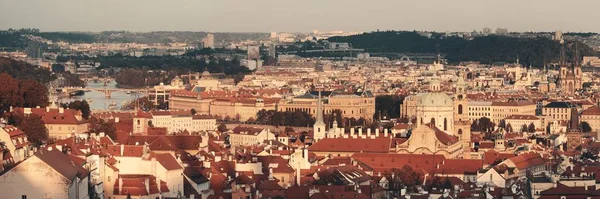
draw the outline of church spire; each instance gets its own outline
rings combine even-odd
[[[326,134],[325,129],[326,129],[326,125],[323,120],[322,100],[321,97],[321,91],[319,91],[318,99],[317,103],[317,107],[316,120],[313,126],[313,130],[314,136],[313,138],[317,141],[322,140],[320,139],[326,138]]]
[[[321,92],[320,90],[318,94],[317,111],[315,126],[317,124],[324,124],[323,119],[322,101],[321,95]]]

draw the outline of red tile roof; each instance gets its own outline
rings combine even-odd
[[[153,194],[164,193],[169,192],[168,186],[167,186],[166,182],[162,181],[157,181],[156,177],[152,175],[119,175],[118,178],[122,180],[122,185],[119,184],[121,180],[115,180],[114,189],[114,195],[122,195],[141,196],[145,196]],[[146,187],[146,180],[150,184],[148,185],[149,191]],[[121,187],[121,190],[118,188]]]
[[[80,111],[72,109],[49,109],[47,112],[47,108],[31,108],[31,112],[32,114],[40,116],[45,124],[80,124],[86,122],[83,120],[79,120],[75,115],[80,116],[82,115]],[[24,114],[25,109],[29,108],[15,108],[15,112],[19,114]],[[61,110],[63,110],[61,114]]]
[[[596,106],[594,106],[584,110],[581,114],[582,115],[600,115],[600,108]]]
[[[512,115],[507,117],[504,119],[520,120],[539,120],[539,118],[533,115]]]
[[[376,172],[385,172],[395,168],[396,169],[400,169],[406,165],[412,167],[414,170],[423,172],[424,173],[434,173],[437,165],[441,163],[445,159],[443,155],[434,155],[400,154],[385,154],[363,153],[355,153],[352,158],[359,161],[372,168]]]
[[[380,137],[378,138],[325,138],[317,142],[309,147],[309,151],[318,152],[361,152],[384,153],[389,153],[391,144],[391,139],[387,137]]]
[[[77,177],[80,179],[87,177],[88,170],[79,165],[74,161],[67,155],[63,153],[59,150],[55,148],[43,148],[38,150],[34,155],[51,167],[63,176],[70,181]]]
[[[158,162],[167,170],[174,170],[183,169],[183,168],[178,162],[172,154],[168,153],[163,153],[159,154],[157,153],[153,153],[152,156],[155,157]]]
[[[525,153],[518,155],[519,156],[509,158],[508,160],[514,163],[516,167],[517,168],[521,170],[536,166],[538,166],[546,164],[546,161],[538,154],[534,152],[527,152],[529,153]]]

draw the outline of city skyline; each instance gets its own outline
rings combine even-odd
[[[600,13],[595,12],[593,8],[600,6],[600,2],[582,0],[570,4],[578,9],[571,9],[561,1],[554,0],[546,1],[519,1],[513,0],[498,2],[483,2],[474,0],[415,2],[382,0],[365,4],[359,1],[306,1],[302,2],[276,1],[240,1],[228,0],[211,2],[189,1],[180,1],[172,2],[131,0],[126,2],[110,0],[98,2],[68,0],[57,2],[34,0],[7,2],[0,10],[0,29],[17,28],[38,28],[42,31],[89,31],[94,32],[111,30],[140,32],[159,31],[252,32],[308,32],[312,30],[331,31],[335,30],[350,31],[399,30],[428,30],[441,32],[450,31],[464,32],[476,30],[481,31],[484,27],[501,28],[520,32],[531,31],[596,32],[600,32],[600,27],[596,26],[593,19],[600,18]]]

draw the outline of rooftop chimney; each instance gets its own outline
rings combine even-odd
[[[384,137],[388,137],[388,129],[386,128],[384,128]]]
[[[371,128],[367,128],[367,137],[369,137],[369,139],[372,135]]]
[[[363,138],[364,137],[363,133],[363,129],[362,128],[358,128],[358,137]]]
[[[120,155],[123,156],[124,154],[124,149],[125,151],[124,147],[125,149],[124,144],[121,144],[121,146]]]
[[[48,106],[46,106],[46,112],[49,112],[50,111],[50,107]]]
[[[64,108],[60,107],[59,108],[59,113],[62,113],[60,114],[64,113]]]
[[[145,178],[145,186],[147,193],[150,193],[150,186],[149,183],[150,185],[149,179],[150,178]]]
[[[123,182],[122,178],[119,178],[119,182],[118,193],[121,194],[123,183]]]
[[[379,137],[379,130],[380,132],[379,128],[376,128],[375,131],[375,137]]]
[[[356,134],[355,136],[355,129],[354,128],[350,128],[350,136],[353,138],[355,138]]]

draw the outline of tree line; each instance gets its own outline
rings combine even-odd
[[[246,74],[250,72],[248,68],[240,65],[239,59],[232,59],[216,58],[211,56],[198,58],[193,57],[157,56],[134,57],[117,55],[119,56],[101,57],[100,61],[103,68],[108,67],[118,67],[125,68],[117,73],[115,79],[120,86],[127,87],[142,87],[145,85],[155,85],[160,82],[167,83],[177,75],[184,74],[191,72],[199,72],[208,71],[212,73],[223,73],[227,77],[233,78],[236,83],[242,80]],[[154,71],[168,71],[165,73],[159,72],[157,73]]]
[[[497,62],[515,62],[518,56],[522,64],[541,67],[550,63],[554,63],[559,60],[561,46],[559,43],[548,38],[541,37],[535,38],[521,38],[495,35],[478,37],[471,40],[457,37],[443,37],[439,34],[435,34],[431,37],[425,37],[420,35],[415,31],[386,31],[384,32],[374,32],[357,35],[337,37],[332,37],[328,39],[330,41],[351,43],[356,48],[362,48],[370,52],[420,53],[428,53],[432,54],[438,51],[444,54],[448,61],[456,63],[463,61],[478,61],[485,64],[491,64]],[[577,43],[579,56],[597,55],[598,53],[588,46],[580,42],[574,41],[567,41],[567,51],[568,60],[573,60],[575,49],[573,44]]]

